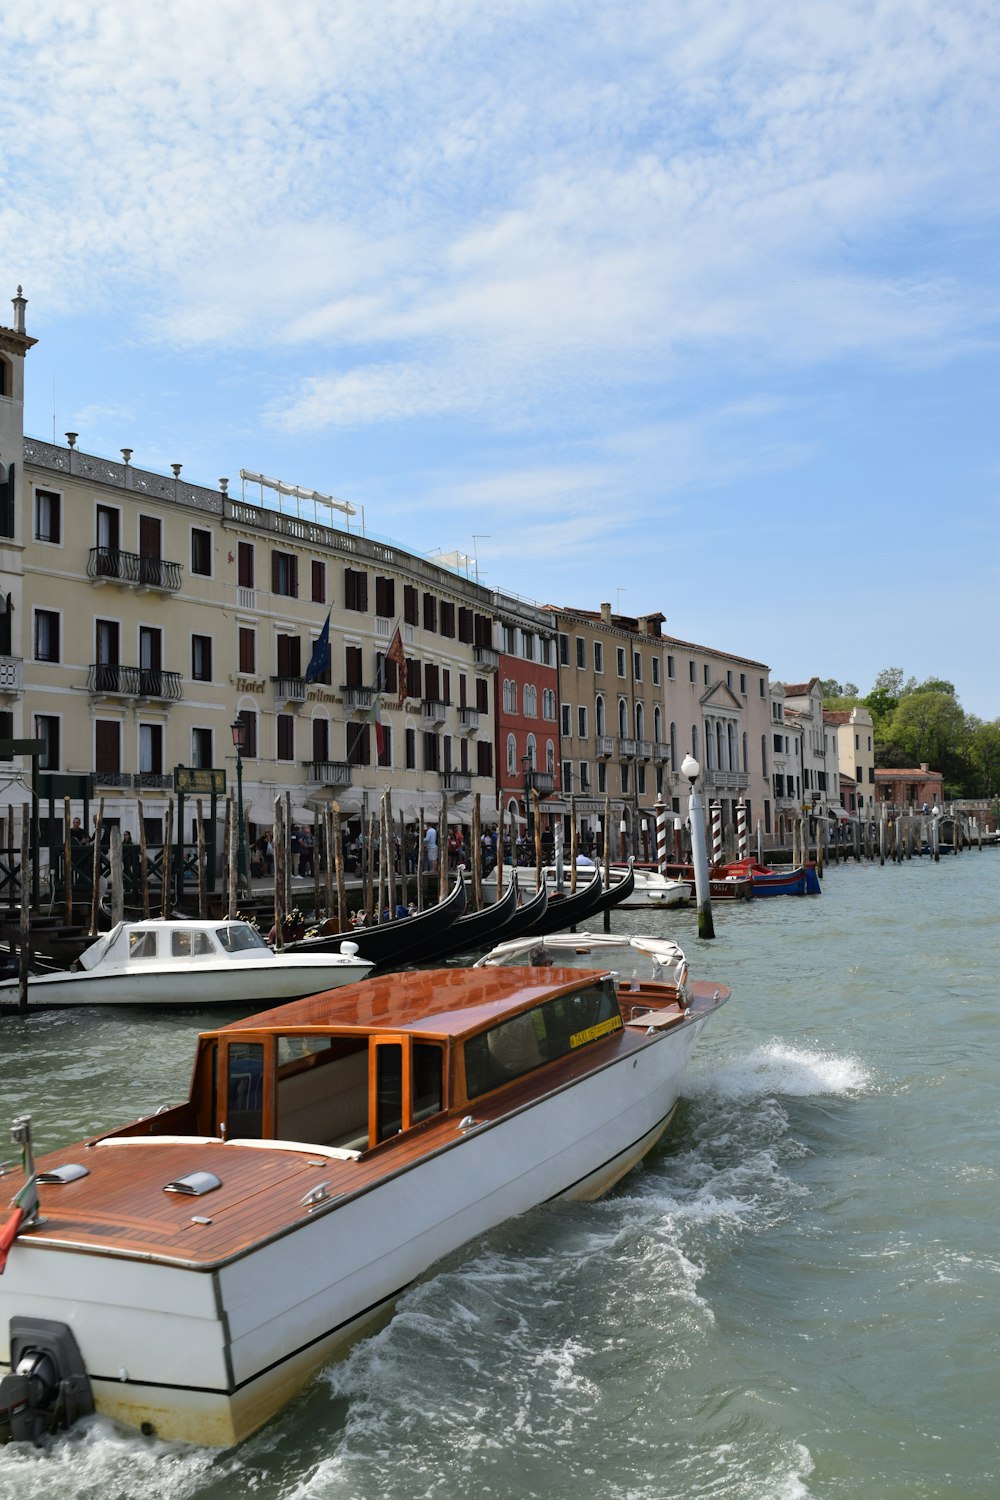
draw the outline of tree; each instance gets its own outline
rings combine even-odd
[[[912,765],[926,763],[948,775],[962,758],[966,740],[965,717],[953,693],[934,691],[913,691],[901,698],[888,724],[888,738],[901,747]]]

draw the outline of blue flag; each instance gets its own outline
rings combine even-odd
[[[325,674],[330,664],[330,645],[329,641],[330,611],[321,632],[315,643],[312,654],[305,673],[304,679],[307,683],[316,681]]]

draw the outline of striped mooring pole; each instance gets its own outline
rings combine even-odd
[[[713,866],[720,864],[722,860],[722,813],[721,804],[716,800],[710,803],[710,810],[712,830],[712,860]]]
[[[746,805],[744,797],[740,797],[737,803],[737,825],[738,859],[742,861],[748,860],[749,852],[747,830]]]
[[[668,854],[667,810],[662,798],[662,794],[658,794],[654,809],[656,821],[656,836],[657,862],[659,873],[665,877]]]

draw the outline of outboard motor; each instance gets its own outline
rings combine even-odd
[[[92,1391],[74,1335],[65,1324],[49,1320],[13,1317],[10,1322],[11,1373],[0,1379],[0,1445],[10,1441],[28,1441],[39,1444],[45,1434],[69,1427],[72,1423],[94,1411]]]

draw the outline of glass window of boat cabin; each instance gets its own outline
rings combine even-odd
[[[607,978],[544,1002],[470,1038],[464,1048],[467,1098],[472,1099],[622,1029],[623,1023],[613,979]]]

